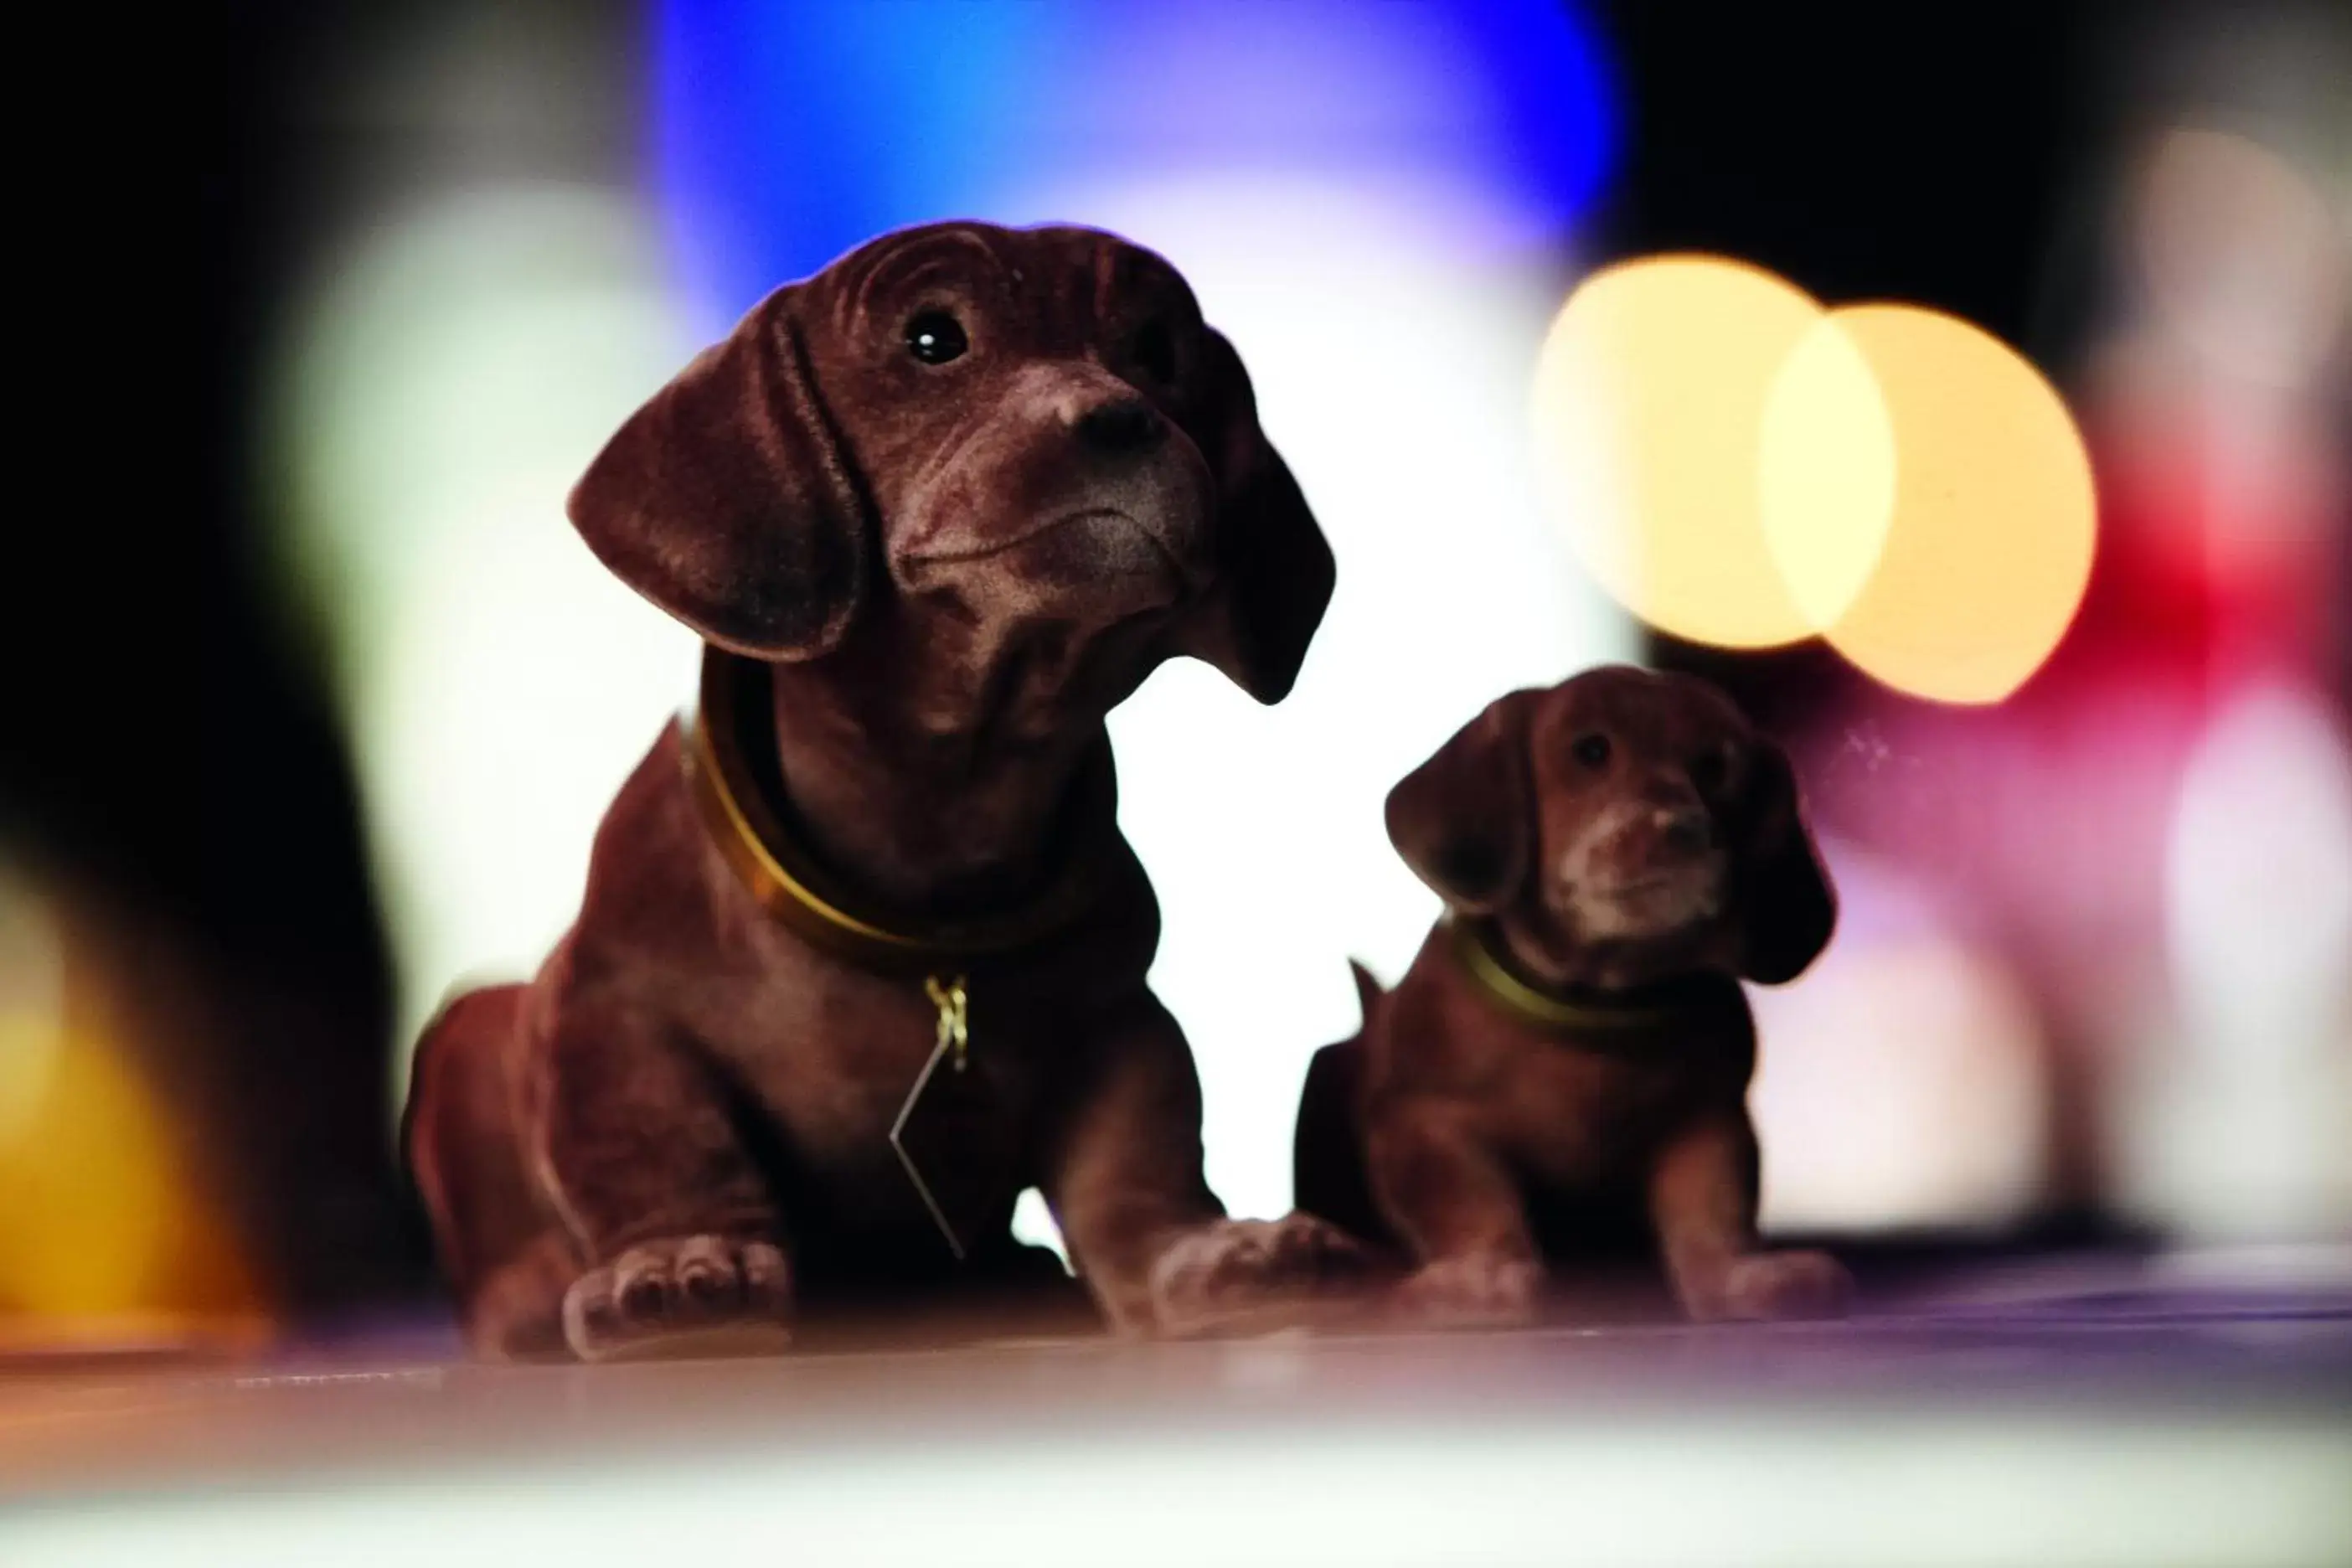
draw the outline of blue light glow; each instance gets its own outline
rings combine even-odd
[[[1325,0],[1274,5],[1240,0],[1038,0],[1030,4],[940,0],[661,0],[656,43],[656,156],[662,203],[689,296],[721,317],[740,311],[777,281],[806,274],[870,236],[909,223],[961,216],[1023,223],[1087,216],[1043,208],[1054,191],[1133,179],[1240,173],[1300,174],[1383,188],[1475,189],[1511,215],[1507,238],[1536,244],[1564,232],[1596,196],[1611,155],[1609,82],[1591,31],[1557,0],[1441,0],[1374,5]]]

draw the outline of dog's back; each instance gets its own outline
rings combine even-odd
[[[1356,1037],[1321,1047],[1311,1059],[1301,1094],[1294,1142],[1294,1201],[1296,1208],[1321,1218],[1375,1246],[1394,1247],[1395,1240],[1372,1197],[1361,1154],[1360,1104],[1367,1051],[1365,1041],[1386,991],[1360,963],[1350,963],[1360,1002],[1363,1025]]]

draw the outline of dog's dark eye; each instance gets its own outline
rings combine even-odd
[[[963,329],[953,316],[944,311],[931,310],[918,314],[907,324],[904,341],[908,351],[919,362],[931,365],[946,363],[963,355],[969,348],[968,339]]]
[[[1610,759],[1612,749],[1610,742],[1605,735],[1595,732],[1580,736],[1571,744],[1570,754],[1579,764],[1589,769],[1597,770],[1605,766]]]
[[[1176,347],[1173,331],[1163,318],[1149,321],[1138,333],[1132,346],[1132,354],[1137,363],[1152,378],[1162,383],[1172,383],[1177,375]]]

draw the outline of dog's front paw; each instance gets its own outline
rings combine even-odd
[[[1395,1300],[1407,1319],[1444,1326],[1507,1326],[1527,1323],[1536,1317],[1543,1277],[1541,1266],[1533,1260],[1486,1253],[1473,1253],[1433,1260],[1401,1283]]]
[[[1379,1268],[1371,1251],[1345,1233],[1314,1215],[1295,1213],[1278,1220],[1222,1220],[1185,1234],[1163,1250],[1151,1267],[1150,1288],[1156,1326],[1160,1332],[1181,1336],[1223,1330],[1272,1328],[1310,1319],[1318,1308],[1360,1296]]]
[[[688,1349],[745,1351],[779,1349],[790,1342],[785,1321],[791,1304],[790,1276],[782,1250],[765,1242],[706,1235],[661,1239],[634,1247],[609,1264],[591,1270],[570,1285],[563,1302],[563,1331],[572,1352],[584,1361],[610,1360],[632,1354],[674,1353]]]
[[[1715,1289],[1687,1302],[1694,1318],[1757,1321],[1837,1317],[1843,1314],[1853,1288],[1850,1274],[1835,1259],[1818,1250],[1755,1253],[1734,1261]]]

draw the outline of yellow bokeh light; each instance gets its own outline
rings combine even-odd
[[[196,1325],[245,1331],[261,1320],[262,1294],[230,1222],[207,1199],[169,1104],[139,1069],[113,973],[36,888],[11,879],[0,866],[0,1355],[23,1343],[49,1344],[82,1336],[145,1339]]]
[[[1769,271],[1717,257],[1676,255],[1643,258],[1596,272],[1578,288],[1556,317],[1539,356],[1533,402],[1537,473],[1549,510],[1583,566],[1617,602],[1654,627],[1688,639],[1730,647],[1772,647],[1811,636],[1818,627],[1785,584],[1763,530],[1758,475],[1767,406],[1784,363],[1823,313],[1812,298]]]
[[[22,1135],[0,1144],[0,1312],[64,1317],[173,1311],[216,1319],[250,1317],[258,1308],[260,1295],[226,1223],[199,1194],[163,1110],[149,1089],[105,1038],[70,1031],[52,1041],[34,1039],[47,1026],[26,1016],[0,1014],[0,1050],[41,1049],[51,1056],[45,1089]]]
[[[1950,315],[1915,307],[1877,304],[1837,309],[1816,331],[1843,335],[1874,375],[1894,441],[1895,512],[1868,582],[1825,632],[1830,644],[1868,674],[1906,693],[1954,703],[1990,703],[2009,696],[2042,665],[2069,626],[2088,583],[2095,537],[2095,499],[2090,462],[2076,426],[2059,395],[2029,363],[1990,335]]]
[[[14,1053],[37,1048],[48,1060],[43,1092],[25,1118],[25,1131],[0,1150],[0,1303],[36,1312],[105,1312],[144,1302],[150,1291],[173,1197],[168,1161],[153,1109],[119,1061],[95,1042],[66,1037],[47,1038],[49,1021],[15,1014],[0,1017],[0,1047]]]
[[[1881,385],[1855,341],[1833,324],[1833,315],[1816,322],[1790,353],[1776,377],[1764,413],[1756,477],[1765,541],[1790,596],[1814,632],[1832,626],[1852,607],[1876,571],[1893,520],[1897,496],[1895,437]]]
[[[2063,637],[2086,589],[2096,527],[2088,454],[2063,400],[2025,359],[1980,330],[1942,312],[1894,303],[1824,309],[1797,287],[1753,266],[1703,255],[1670,255],[1620,264],[1586,279],[1557,314],[1540,353],[1533,400],[1538,478],[1549,512],[1582,565],[1612,597],[1653,628],[1727,648],[1769,648],[1818,635],[1877,680],[1912,695],[1958,704],[2000,701],[2033,674]]]

